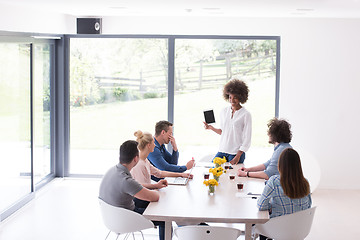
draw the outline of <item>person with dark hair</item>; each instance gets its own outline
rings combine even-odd
[[[135,167],[139,160],[138,142],[131,140],[127,140],[120,146],[119,157],[119,163],[115,166],[109,169],[101,181],[99,192],[99,198],[105,202],[113,206],[124,208],[137,212],[141,214],[145,211],[145,207],[136,205],[133,198],[135,198],[150,202],[158,202],[160,194],[156,191],[145,188],[133,178],[130,172],[133,167]],[[158,222],[154,221],[154,224],[159,226],[159,230],[160,240],[164,240],[164,234],[165,230],[164,226],[164,222]]]
[[[158,121],[155,126],[155,135],[154,137],[155,147],[153,152],[150,152],[147,158],[151,163],[153,165],[160,170],[164,171],[177,172],[183,172],[187,170],[193,168],[195,160],[191,160],[186,163],[186,165],[181,166],[177,165],[178,161],[179,154],[177,146],[175,139],[173,135],[173,124],[167,121]],[[170,143],[172,147],[172,154],[165,148],[165,144],[169,144]],[[152,176],[152,180],[158,181],[159,179]]]
[[[209,129],[220,135],[221,135],[218,153],[217,153],[215,157],[225,158],[232,164],[244,163],[245,157],[245,153],[250,148],[252,131],[252,121],[251,114],[240,104],[244,104],[248,99],[249,89],[245,82],[237,79],[232,79],[223,87],[223,96],[226,101],[229,101],[230,105],[222,110],[220,114],[220,128],[217,128],[203,121],[205,129]]]
[[[171,177],[179,177],[188,178],[186,177],[192,178],[192,174],[183,172],[183,173],[176,172],[162,171],[158,169],[151,164],[147,158],[149,153],[153,152],[155,146],[154,139],[150,133],[144,132],[139,130],[134,133],[136,137],[136,141],[138,142],[139,156],[140,159],[138,164],[130,171],[134,179],[138,181],[143,186],[149,189],[160,189],[168,186],[167,180],[163,179],[155,183],[151,182],[151,176],[154,176],[158,178]]]
[[[278,167],[280,175],[275,175],[270,178],[265,186],[262,194],[259,198],[257,204],[260,211],[267,210],[270,212],[270,218],[293,213],[298,211],[305,210],[311,207],[312,202],[309,183],[303,175],[299,154],[293,148],[285,148],[282,152],[279,158]],[[260,240],[267,238],[261,235]]]
[[[242,167],[238,170],[238,176],[245,177],[249,177],[260,178],[268,180],[271,176],[280,174],[277,166],[279,157],[283,150],[287,148],[293,148],[290,144],[292,137],[291,126],[286,120],[274,118],[269,121],[268,125],[268,131],[269,143],[274,144],[274,151],[271,158],[266,162],[262,164],[248,168]]]

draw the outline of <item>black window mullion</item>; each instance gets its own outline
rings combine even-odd
[[[31,192],[34,192],[34,158],[33,160],[34,153],[33,155],[34,149],[34,134],[33,130],[34,124],[34,119],[33,121],[34,115],[33,100],[34,92],[33,85],[34,87],[33,80],[34,82],[33,76],[34,76],[33,72],[34,62],[34,58],[33,43],[30,43],[30,146],[31,148],[30,153],[31,165],[30,169],[31,183]]]
[[[174,105],[175,85],[175,37],[169,37],[168,40],[168,121],[172,122],[173,124],[174,118]]]

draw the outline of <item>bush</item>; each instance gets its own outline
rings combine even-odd
[[[144,96],[145,99],[154,98],[158,98],[158,96],[159,98],[158,93],[152,92],[147,92],[149,93],[145,93]]]
[[[128,92],[128,89],[124,89],[119,87],[115,88],[113,90],[113,95],[117,100],[121,100],[125,97],[123,96],[126,96]]]
[[[122,88],[118,87],[113,89],[113,94],[114,98],[118,101],[129,101],[136,100],[140,99],[139,95],[138,95],[127,89]]]

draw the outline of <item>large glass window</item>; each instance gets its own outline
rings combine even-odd
[[[25,37],[14,38],[10,37],[0,37],[0,50],[1,54],[0,63],[0,151],[2,155],[0,159],[0,222],[34,197],[35,186],[40,187],[53,176],[53,171],[50,146],[51,138],[50,114],[51,106],[50,87],[54,72],[52,67],[54,56],[54,44],[46,40],[36,40]]]
[[[213,125],[219,128],[219,114],[222,108],[230,104],[223,99],[222,91],[224,86],[230,79],[235,78],[245,81],[249,88],[249,99],[243,106],[251,113],[253,122],[252,135],[252,145],[248,153],[258,153],[268,151],[267,122],[275,116],[276,57],[276,40],[266,39],[262,40],[244,39],[175,39],[175,98],[174,111],[175,133],[179,149],[183,152],[183,160],[187,161],[193,156],[198,159],[204,155],[217,153],[220,136],[211,131],[204,129],[203,124],[204,119],[203,110],[214,109],[216,123]]]
[[[1,155],[0,162],[0,212],[2,211],[27,194],[31,192],[31,177],[29,174],[31,171],[31,147],[30,88],[30,44],[14,43],[0,43],[0,51],[1,55],[0,62],[0,149]]]
[[[52,172],[50,148],[50,118],[51,100],[50,91],[51,69],[51,59],[53,51],[53,46],[49,44],[34,44],[34,68],[33,74],[34,78],[33,85],[33,107],[34,117],[33,126],[34,137],[33,141],[34,145],[33,149],[34,169],[34,180],[35,184],[38,183]]]
[[[118,152],[120,144],[126,140],[135,139],[133,134],[137,130],[147,131],[153,134],[156,121],[167,119],[167,70],[168,62],[167,39],[111,38],[92,39],[86,38],[73,38],[70,42],[70,155],[69,174],[104,174],[107,169],[118,161]]]
[[[229,37],[219,38],[163,37],[156,38],[70,38],[70,47],[70,174],[102,174],[117,161],[119,144],[128,139],[134,139],[133,132],[139,129],[154,134],[154,126],[157,121],[167,119],[174,122],[174,133],[180,152],[180,162],[185,162],[192,157],[198,159],[205,155],[217,153],[220,136],[210,131],[206,131],[203,126],[203,110],[213,109],[218,125],[220,109],[230,104],[221,97],[224,84],[234,77],[243,80],[248,84],[250,91],[249,99],[244,106],[251,112],[253,121],[252,146],[246,156],[265,161],[262,155],[268,155],[271,150],[267,135],[267,122],[276,115],[277,52],[278,38],[241,38]]]

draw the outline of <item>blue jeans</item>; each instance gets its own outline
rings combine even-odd
[[[224,157],[226,158],[227,162],[230,162],[236,155],[220,152],[218,152],[215,156],[214,158],[217,157],[223,158]],[[243,152],[243,153],[240,157],[240,159],[238,163],[239,164],[243,163],[245,159],[245,152]]]

